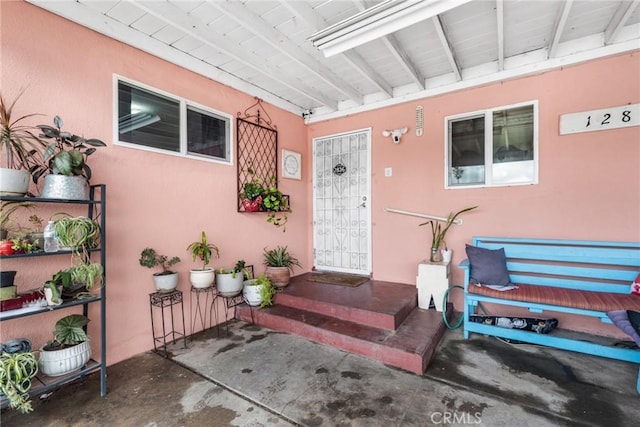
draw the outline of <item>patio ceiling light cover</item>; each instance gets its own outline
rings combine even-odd
[[[333,25],[310,36],[308,40],[311,40],[315,47],[323,51],[326,58],[343,52],[392,33],[417,23],[436,16],[470,1],[466,0],[387,0]]]

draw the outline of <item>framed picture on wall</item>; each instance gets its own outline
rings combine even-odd
[[[301,180],[301,154],[290,150],[282,149],[282,177],[285,178],[292,179]]]

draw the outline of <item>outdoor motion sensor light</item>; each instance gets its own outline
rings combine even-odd
[[[386,137],[387,137],[391,136],[394,143],[397,144],[399,143],[402,136],[403,135],[408,132],[408,127],[402,127],[404,128],[400,128],[392,130],[386,130],[382,131],[382,135]]]

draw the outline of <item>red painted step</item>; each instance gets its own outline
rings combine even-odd
[[[346,287],[315,282],[307,280],[308,276],[314,273],[306,273],[292,278],[290,284],[276,295],[275,302],[280,305],[284,305],[341,319],[377,328],[395,330],[417,305],[417,291],[415,285],[411,285],[374,280],[370,280],[357,287]]]

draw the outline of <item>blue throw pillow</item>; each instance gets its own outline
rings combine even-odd
[[[470,265],[470,273],[471,283],[498,286],[507,286],[512,285],[506,265],[506,256],[503,248],[492,250],[473,246],[467,244],[465,248]]]

